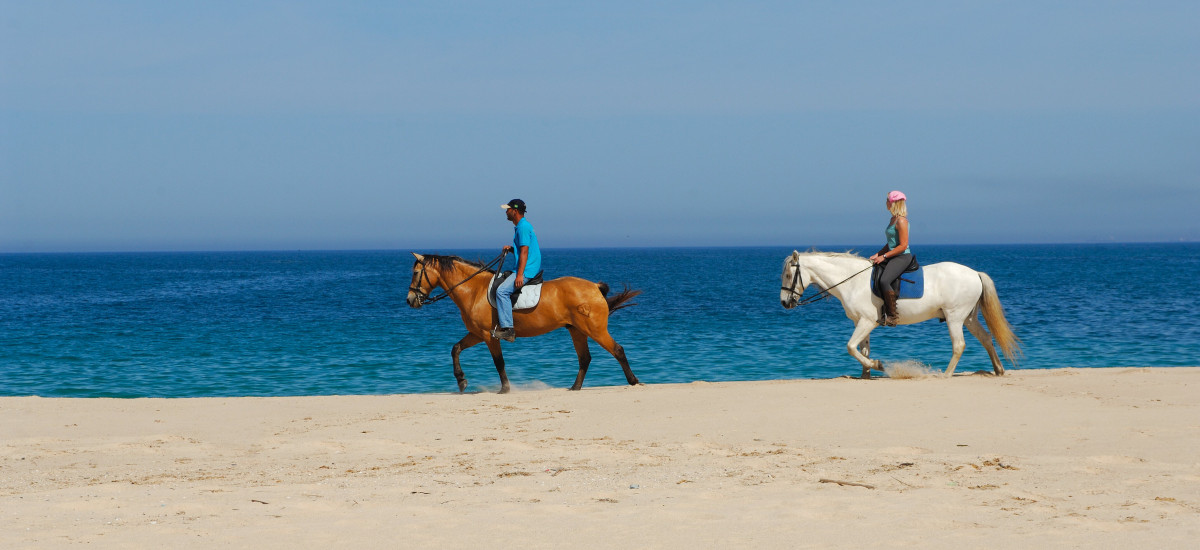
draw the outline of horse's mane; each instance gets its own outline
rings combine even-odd
[[[835,252],[821,251],[815,249],[811,249],[801,254],[839,258],[850,258],[864,260],[868,259],[860,255],[849,252]]]
[[[425,261],[433,263],[439,271],[444,272],[453,270],[455,262],[462,263],[480,270],[487,265],[480,261],[470,261],[458,256],[450,255],[424,255]],[[489,270],[483,270],[489,273],[493,272]]]

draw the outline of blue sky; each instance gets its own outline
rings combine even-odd
[[[1184,2],[406,2],[0,2],[0,252],[47,251],[307,249],[434,249],[503,246],[512,233],[498,204],[523,197],[544,247],[814,245],[876,243],[887,220],[882,198],[893,188],[908,193],[914,244],[1200,241],[1200,2]]]

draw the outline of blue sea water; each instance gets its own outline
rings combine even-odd
[[[136,397],[261,396],[448,392],[456,390],[449,350],[465,333],[458,311],[449,299],[415,311],[404,303],[413,257],[405,251],[296,252],[25,254],[0,255],[0,396]],[[568,274],[643,290],[635,306],[612,314],[609,331],[625,348],[633,370],[644,383],[822,378],[859,374],[859,366],[844,350],[852,328],[836,299],[786,311],[779,304],[780,271],[789,248],[546,249],[547,279]],[[1008,319],[1025,346],[1020,368],[1200,365],[1200,294],[1195,290],[1200,263],[1200,243],[1171,244],[924,246],[915,251],[924,265],[951,260],[988,273],[996,282]],[[567,332],[561,331],[503,346],[509,375],[515,387],[568,387],[578,366]],[[950,357],[950,344],[944,323],[932,322],[891,329],[879,328],[872,335],[872,355],[885,361],[919,361],[941,371]],[[499,382],[486,347],[479,345],[461,354],[471,390],[497,390]],[[593,359],[585,386],[625,384],[618,362],[593,343]],[[984,349],[969,334],[959,372],[991,369]],[[431,251],[488,261],[498,250]],[[821,247],[826,250],[870,252],[872,247]]]

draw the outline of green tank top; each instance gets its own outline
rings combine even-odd
[[[899,245],[898,232],[897,226],[893,223],[886,228],[885,233],[889,250],[894,249]],[[903,253],[907,254],[911,253],[911,248],[907,246]]]

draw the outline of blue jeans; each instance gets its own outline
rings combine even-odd
[[[499,328],[512,328],[514,323],[513,321],[512,302],[511,297],[515,290],[515,283],[516,275],[514,274],[503,281],[497,288],[497,296],[496,305],[499,323]]]

